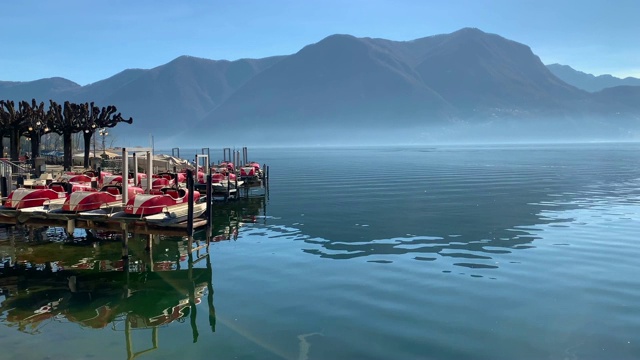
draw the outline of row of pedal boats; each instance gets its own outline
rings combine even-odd
[[[82,173],[66,173],[54,181],[43,177],[14,190],[4,200],[1,208],[5,216],[13,211],[33,214],[57,216],[68,214],[103,215],[134,218],[143,218],[147,221],[160,224],[172,224],[186,220],[188,213],[188,205],[189,191],[186,187],[186,173],[175,173],[165,172],[152,175],[151,189],[146,193],[146,174],[130,174],[127,189],[127,202],[123,205],[123,175],[101,172],[87,171]],[[243,180],[239,180],[231,163],[226,163],[217,166],[212,176],[212,189],[214,193],[227,191],[243,184]],[[199,191],[193,190],[194,205],[193,210],[194,219],[204,213],[206,206]],[[259,164],[252,166],[253,172],[247,171],[242,173],[257,177],[260,173]],[[198,170],[196,183],[202,185],[206,183],[204,172]]]

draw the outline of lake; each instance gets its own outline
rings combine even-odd
[[[117,235],[77,232],[75,241],[68,240],[61,229],[0,229],[0,255],[5,263],[0,278],[0,351],[2,359],[210,359],[640,359],[640,280],[638,266],[640,255],[640,143],[466,146],[423,146],[274,149],[249,149],[249,159],[270,165],[270,183],[267,197],[214,205],[214,243],[189,255],[185,238],[155,237],[151,255],[144,250],[144,239],[130,239],[129,272],[125,272]],[[194,237],[203,245],[206,235],[199,231]]]

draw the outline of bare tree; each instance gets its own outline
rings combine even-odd
[[[51,119],[51,130],[59,134],[63,137],[63,166],[65,170],[70,170],[72,165],[72,134],[78,132],[79,112],[77,104],[73,104],[68,101],[64,102],[64,108],[52,100],[50,100],[50,106],[49,110]]]
[[[117,108],[112,105],[100,108],[92,102],[90,104],[86,103],[80,105],[80,117],[82,129],[84,137],[84,166],[88,167],[89,163],[90,145],[91,139],[99,129],[109,128],[113,128],[119,123],[126,123],[130,124],[133,122],[133,118],[124,119],[120,112],[116,114]]]
[[[22,102],[20,103],[18,109],[16,110],[14,101],[9,100],[5,101],[0,101],[0,116],[4,130],[9,132],[10,142],[10,156],[12,161],[16,162],[19,160],[20,148],[20,137],[26,120]]]
[[[23,135],[29,138],[31,145],[31,150],[32,160],[40,156],[40,144],[41,138],[49,129],[47,123],[48,112],[45,112],[44,107],[44,102],[42,102],[38,105],[35,99],[32,99],[32,105],[24,101],[22,102],[25,115],[24,113],[27,128]]]

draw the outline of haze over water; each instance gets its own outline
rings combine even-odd
[[[232,211],[246,215],[235,240],[216,242],[210,248],[216,324],[212,333],[205,300],[210,290],[204,290],[193,321],[175,321],[159,329],[158,349],[138,358],[349,359],[542,359],[632,359],[640,357],[640,317],[636,311],[640,296],[637,262],[640,249],[637,239],[640,197],[640,144],[576,144],[566,145],[249,149],[250,159],[269,165],[271,178],[267,203],[239,205]],[[63,319],[49,322],[37,335],[26,335],[9,322],[4,311],[0,316],[0,346],[8,358],[126,358],[124,336],[110,327],[91,329]],[[148,343],[149,336],[139,330],[133,339]],[[40,343],[39,350],[27,346],[32,340]],[[230,216],[230,212],[219,211],[218,216]],[[181,268],[188,268],[183,258]]]

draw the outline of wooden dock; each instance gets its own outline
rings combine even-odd
[[[194,231],[210,226],[214,201],[239,200],[245,198],[268,196],[268,167],[263,165],[264,173],[254,181],[246,181],[239,187],[237,179],[232,190],[229,185],[224,193],[212,192],[211,181],[212,183],[209,148],[202,148],[202,154],[196,154],[196,166],[206,165],[207,170],[206,185],[201,185],[205,191],[204,202],[194,204],[193,197],[184,203],[163,211],[159,214],[147,216],[127,215],[124,211],[124,205],[127,201],[128,171],[122,171],[123,196],[122,202],[107,203],[97,210],[78,212],[66,212],[61,210],[63,201],[52,200],[43,206],[25,208],[17,210],[0,206],[0,224],[15,225],[62,227],[70,234],[77,228],[140,234],[176,236],[192,236]],[[133,153],[133,168],[138,169],[138,159],[134,154],[141,153],[146,154],[147,174],[152,174],[153,149],[141,148],[122,148],[122,169],[128,169],[128,156]],[[231,149],[224,149],[224,161],[227,161],[227,150],[229,154],[229,160],[234,160],[238,164],[247,162],[247,149],[243,148],[243,159],[240,158],[240,152],[234,152],[232,158]],[[11,178],[10,167],[6,167],[9,172],[8,177],[3,175],[2,203],[4,204],[9,188],[5,182]],[[195,188],[194,174],[191,170],[187,170],[187,187],[192,194]],[[45,182],[52,179],[45,178],[32,180],[19,178],[15,187],[22,187],[31,182]],[[149,182],[147,192],[152,188]],[[98,183],[98,178],[91,183]],[[95,170],[100,174],[100,168]]]
[[[41,227],[48,226],[66,228],[70,234],[75,228],[92,229],[106,231],[125,231],[140,234],[157,234],[171,236],[183,236],[188,235],[188,221],[165,222],[158,221],[159,217],[154,215],[145,217],[125,215],[123,211],[112,212],[101,210],[97,210],[77,213],[56,211],[46,211],[43,207],[29,208],[21,210],[8,209],[0,207],[0,224],[17,225],[25,225]],[[207,218],[198,218],[193,220],[193,229],[196,230],[207,226]],[[203,207],[205,204],[194,204],[198,207]],[[162,214],[171,219],[171,215]]]

